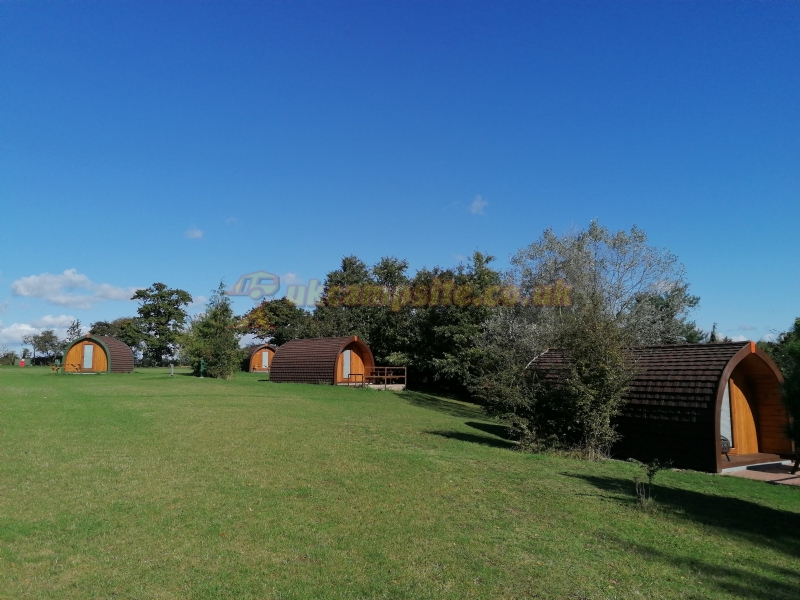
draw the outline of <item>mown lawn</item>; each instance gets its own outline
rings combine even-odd
[[[0,368],[0,598],[409,598],[746,598],[770,600],[800,598],[800,490],[750,481],[686,472],[660,473],[656,514],[640,512],[633,498],[634,465],[615,461],[591,462],[515,452],[474,406],[421,394],[268,383],[260,374],[242,374],[230,383],[152,369],[128,375],[60,376],[43,369]]]

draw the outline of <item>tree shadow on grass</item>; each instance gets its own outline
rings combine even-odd
[[[419,392],[406,390],[399,395],[412,405],[432,410],[453,416],[464,418],[480,419],[484,417],[482,410],[477,406],[471,406],[464,403]]]
[[[684,556],[638,542],[634,544],[616,537],[606,538],[627,553],[635,553],[639,560],[649,562],[657,561],[669,564],[680,572],[692,573],[702,584],[690,583],[696,591],[691,591],[682,596],[696,600],[703,600],[709,596],[710,588],[714,587],[732,597],[749,600],[797,600],[800,587],[800,571],[787,568],[761,561],[749,559],[745,564],[735,556],[719,556],[717,562],[713,563],[694,556]]]
[[[492,435],[496,436],[505,440],[511,440],[508,427],[502,424],[467,421],[465,425]]]
[[[655,499],[658,506],[678,517],[721,530],[744,539],[750,544],[764,546],[784,553],[794,558],[800,558],[800,513],[771,508],[758,503],[729,496],[709,494],[697,491],[660,486],[656,483],[654,490]],[[599,489],[619,495],[619,501],[636,505],[633,480],[609,477],[562,473],[563,475],[583,480]],[[796,591],[795,597],[800,596]]]
[[[486,436],[463,432],[453,431],[428,431],[427,433],[450,439],[490,446],[498,448],[511,449],[517,445],[509,441]]]

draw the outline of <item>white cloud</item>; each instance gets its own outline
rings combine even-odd
[[[9,301],[5,301],[5,302],[0,303],[0,314],[3,314],[7,312],[10,306],[10,302]]]
[[[192,308],[199,307],[205,307],[208,301],[208,297],[201,295],[192,295],[193,300],[188,306]]]
[[[199,229],[194,228],[186,231],[184,236],[189,239],[200,239],[204,236],[204,232]]]
[[[741,335],[736,335],[731,338],[732,341],[735,342],[748,341],[749,339],[748,337]]]
[[[283,285],[294,285],[304,283],[296,273],[290,272],[281,276],[280,280]]]
[[[31,326],[41,329],[64,328],[68,328],[76,318],[70,315],[61,315],[57,317],[52,315],[47,315],[31,322]]]
[[[230,225],[235,224],[237,223],[238,219],[235,217],[230,217],[225,220],[225,223]]]
[[[30,323],[15,323],[5,328],[0,321],[0,344],[12,344],[21,345],[23,336],[40,334],[44,330],[53,330],[59,338],[65,337],[68,327],[73,323],[74,317],[67,315],[61,315],[57,317],[51,315],[47,315]]]
[[[762,336],[760,341],[768,342],[772,342],[776,339],[776,335],[772,333],[767,333]]]
[[[40,275],[33,275],[16,280],[11,285],[11,289],[16,296],[35,298],[41,298],[53,304],[70,308],[85,309],[91,308],[97,303],[104,300],[129,300],[136,291],[136,287],[123,288],[107,284],[94,283],[85,275],[78,273],[76,269],[69,269],[60,274],[44,273]],[[83,290],[90,293],[74,293],[79,290]]]
[[[741,325],[737,328],[742,331],[749,331],[757,329],[757,327],[756,326],[748,325]]]
[[[246,348],[254,344],[259,344],[264,342],[260,339],[251,334],[245,334],[241,339],[239,343],[241,348]]]
[[[34,334],[39,334],[40,330],[28,324],[16,323],[4,328],[0,322],[0,343],[9,344],[21,344],[23,336]]]
[[[476,195],[471,203],[468,208],[469,212],[476,215],[480,214],[484,214],[484,208],[488,205],[488,201],[484,200],[481,195]]]

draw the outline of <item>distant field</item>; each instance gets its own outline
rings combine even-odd
[[[797,599],[800,595],[800,489],[688,472],[660,473],[657,514],[639,512],[632,497],[635,466],[615,461],[594,463],[514,452],[475,406],[420,394],[267,383],[262,374],[242,374],[230,382],[194,378],[182,373],[170,378],[167,370],[145,369],[130,375],[51,375],[48,370],[1,367],[0,372],[0,598],[132,598],[177,599],[446,598],[704,598]]]

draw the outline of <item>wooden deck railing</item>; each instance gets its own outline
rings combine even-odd
[[[406,385],[407,377],[407,367],[374,367],[369,370],[367,374],[357,373],[351,373],[343,383],[349,386],[362,387],[367,385],[374,386],[383,386],[385,390],[389,385]]]
[[[381,385],[385,388],[389,385],[406,385],[407,377],[407,367],[373,367],[370,373],[366,378],[366,383],[372,385]]]

